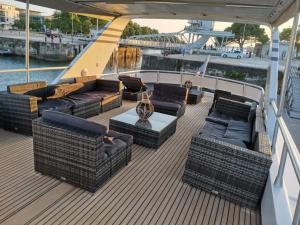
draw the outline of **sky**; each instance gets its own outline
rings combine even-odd
[[[163,19],[165,20],[159,19],[134,19],[133,21],[141,25],[142,26],[148,26],[156,29],[160,32],[177,32],[182,30],[187,23],[187,20],[171,20]],[[40,11],[44,15],[49,15],[53,14],[54,10],[48,8],[31,5],[30,4],[30,9],[36,11]],[[0,3],[12,5],[22,8],[25,8],[25,4],[23,3],[18,2],[14,0],[0,0]],[[224,22],[220,22],[216,21],[214,29],[218,31],[222,31],[227,27],[231,25],[231,23]],[[289,20],[289,21],[279,27],[280,32],[283,28],[284,28],[293,26],[292,25],[292,20]],[[265,28],[266,32],[270,37],[270,30],[266,27]]]

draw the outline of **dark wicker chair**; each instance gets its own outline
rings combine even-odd
[[[250,102],[254,102],[253,100],[242,96],[232,94],[231,92],[226,91],[217,89],[217,90],[214,91],[214,96],[213,103],[209,111],[210,112],[212,112],[215,108],[216,102],[217,102],[219,98],[223,98],[230,99],[236,101],[241,102],[243,103],[247,101]]]
[[[123,91],[123,99],[135,101],[140,101],[142,97],[142,93],[145,91],[147,91],[147,87],[145,85],[141,80],[141,78],[137,78],[124,75],[121,75],[117,78],[122,82],[125,87]]]
[[[154,83],[154,88],[153,93],[151,97],[151,101],[154,106],[154,110],[157,112],[163,113],[175,116],[180,117],[185,114],[187,95],[188,91],[187,88],[182,87],[168,84],[160,83],[156,83],[155,85]]]
[[[132,136],[112,131],[107,132],[106,127],[77,117],[54,111],[45,111],[42,117],[33,121],[33,140],[34,160],[35,170],[45,175],[49,175],[90,191],[94,192],[104,183],[120,169],[128,164],[131,159],[131,148],[133,141]]]
[[[203,128],[196,134],[192,138],[184,173],[183,177],[183,181],[194,187],[217,194],[223,198],[234,202],[246,207],[253,208],[258,207],[262,197],[272,161],[271,156],[271,149],[268,138],[265,132],[262,113],[259,107],[256,110],[252,119],[250,115],[253,110],[246,104],[227,99],[219,98],[216,104],[216,111],[209,116]],[[245,138],[245,133],[251,144],[241,140],[241,138]],[[228,135],[232,130],[231,137]],[[246,130],[250,128],[250,132]]]

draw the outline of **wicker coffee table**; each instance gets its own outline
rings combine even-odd
[[[127,111],[121,114],[111,118],[109,124],[109,128],[116,131],[132,135],[134,143],[148,147],[157,149],[160,146],[173,134],[175,133],[176,129],[177,121],[177,117],[156,112],[154,112],[150,118],[145,122],[141,122],[134,108]]]

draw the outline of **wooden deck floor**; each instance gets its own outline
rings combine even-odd
[[[232,225],[238,224],[245,225],[260,225],[260,212],[243,208],[205,192],[192,188],[181,181],[182,175],[190,141],[192,135],[204,122],[205,117],[211,104],[211,98],[206,96],[202,103],[195,106],[188,106],[186,113],[178,122],[177,132],[156,151],[136,145],[133,148],[133,158],[130,164],[122,170],[94,194],[90,193],[55,179],[35,173],[33,167],[32,138],[0,130],[0,216],[0,224],[136,224],[173,224]],[[109,118],[135,105],[127,102],[120,108],[90,119],[107,125]]]

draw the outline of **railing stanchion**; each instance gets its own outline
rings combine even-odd
[[[271,144],[272,150],[273,155],[276,151],[276,145],[278,133],[279,128],[278,125],[277,118],[275,122],[273,137],[272,138],[272,146]]]
[[[219,89],[218,88],[218,83],[219,79],[217,78],[216,77],[215,90]]]
[[[244,98],[245,96],[245,84],[243,84],[242,95]]]
[[[161,82],[160,81],[160,74],[158,70],[157,72],[157,83]]]
[[[183,85],[183,75],[184,74],[180,73],[180,83],[182,87]]]
[[[287,158],[288,152],[288,150],[285,142],[282,150],[282,151],[279,167],[278,172],[276,178],[274,182],[274,185],[278,187],[282,187],[283,181],[284,170]]]
[[[292,224],[295,225],[299,225],[300,223],[300,192],[299,192],[296,206],[293,219]]]

